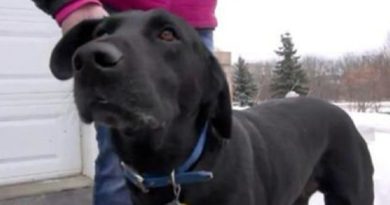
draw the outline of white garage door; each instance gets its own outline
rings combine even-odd
[[[80,173],[81,167],[79,122],[73,102],[71,90],[71,82],[61,83],[54,79],[49,72],[48,61],[51,50],[60,35],[59,29],[51,19],[36,8],[30,0],[1,0],[0,5],[0,185],[30,181],[69,175]]]

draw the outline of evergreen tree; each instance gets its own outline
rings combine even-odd
[[[273,71],[273,76],[272,81],[270,86],[272,97],[280,98],[285,96],[289,91],[294,91],[300,95],[305,95],[308,93],[307,80],[306,74],[298,61],[300,57],[296,55],[297,51],[294,47],[291,36],[288,32],[281,36],[281,41],[282,45],[275,53],[283,59],[277,62],[275,69]]]
[[[253,103],[253,98],[257,91],[257,88],[255,83],[250,72],[249,71],[248,65],[243,58],[239,57],[238,61],[234,66],[235,71],[234,72],[234,91],[233,100],[240,103],[240,106],[251,106]]]

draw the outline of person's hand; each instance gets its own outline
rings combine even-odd
[[[82,21],[88,19],[97,19],[102,18],[109,15],[106,10],[99,5],[95,4],[89,4],[79,8],[79,9],[71,13],[61,24],[62,32],[65,33]]]

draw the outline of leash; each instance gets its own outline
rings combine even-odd
[[[141,174],[131,167],[127,165],[123,162],[121,163],[124,171],[125,178],[138,188],[144,193],[148,193],[150,188],[155,188],[164,187],[172,185],[174,189],[175,199],[173,203],[180,204],[178,200],[180,193],[181,189],[180,185],[185,184],[189,184],[203,182],[211,180],[213,177],[213,173],[209,171],[189,171],[192,165],[194,165],[199,159],[204,149],[207,136],[208,123],[206,123],[202,130],[199,138],[191,154],[183,164],[174,170],[172,171],[171,175],[165,175],[165,176],[150,174]]]

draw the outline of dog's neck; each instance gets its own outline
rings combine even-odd
[[[206,140],[202,154],[199,158],[188,171],[194,172],[201,171],[214,172],[213,166],[219,157],[225,140],[219,134],[212,123],[202,112],[198,112],[197,116],[191,117],[186,116],[173,122],[170,126],[162,139],[160,138],[149,139],[153,143],[146,143],[146,141],[141,141],[137,143],[131,142],[131,136],[126,136],[126,133],[122,133],[117,130],[113,130],[114,132],[113,140],[116,145],[118,153],[122,161],[133,168],[138,174],[153,173],[169,176],[173,170],[186,161],[191,154],[198,141],[202,131],[206,122],[208,122],[208,127],[206,131]],[[154,202],[169,201],[174,198],[171,186],[160,189],[151,189],[155,194],[150,198],[151,194],[145,194],[143,189],[133,183],[132,189],[136,195],[137,200],[140,200],[139,204],[156,204]],[[198,178],[195,183],[210,183]],[[153,146],[155,143],[161,146]],[[150,201],[152,203],[144,203]],[[127,139],[130,142],[126,143]],[[153,191],[158,190],[158,193]]]
[[[125,133],[114,130],[113,133],[118,136],[113,136],[120,158],[127,164],[131,166],[140,173],[148,173],[169,174],[176,168],[185,162],[191,154],[198,141],[205,122],[196,123],[196,119],[192,119],[192,123],[189,123],[191,119],[179,120],[171,125],[171,126],[163,136],[152,136],[147,139],[132,140],[132,136],[127,136]],[[200,158],[202,158],[206,153],[211,151],[211,149],[217,142],[212,131],[212,124],[206,131],[208,136],[206,142],[204,152]]]

